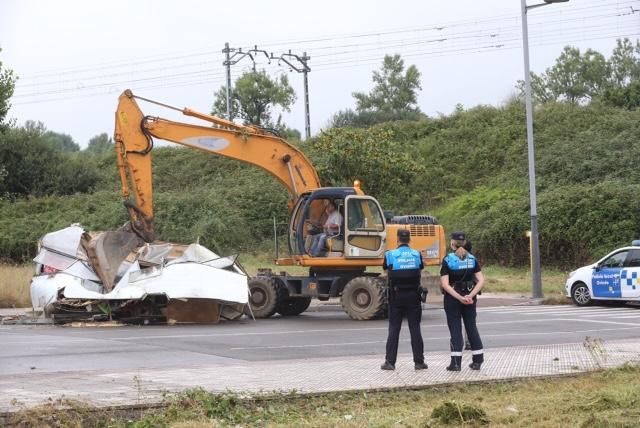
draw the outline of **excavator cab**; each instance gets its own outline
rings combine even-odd
[[[357,188],[342,187],[340,188],[323,188],[301,195],[293,209],[289,226],[289,248],[291,256],[298,260],[297,264],[313,266],[316,259],[333,259],[335,264],[335,259],[360,259],[381,258],[384,252],[386,240],[386,225],[379,203],[372,197],[360,194]],[[310,255],[310,248],[317,234],[322,233],[319,229],[326,218],[324,208],[331,200],[343,219],[339,229],[326,238],[325,250],[318,256]],[[286,259],[282,259],[280,264],[288,264]]]

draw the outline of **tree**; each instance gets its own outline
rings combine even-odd
[[[274,120],[273,116],[275,107],[279,107],[286,111],[290,111],[290,107],[297,99],[294,91],[289,84],[287,76],[283,75],[273,79],[263,70],[258,72],[248,72],[239,77],[231,91],[231,116],[243,119],[244,123],[265,127],[279,128],[283,126],[280,116]],[[216,93],[212,113],[221,116],[226,116],[226,86],[222,86]]]
[[[604,103],[611,106],[632,110],[640,108],[640,80],[635,80],[624,86],[616,86],[605,90],[601,98]]]
[[[11,106],[10,100],[13,95],[17,78],[14,74],[12,70],[3,68],[3,64],[0,60],[0,131],[9,127],[11,125],[6,122],[6,116]]]
[[[404,61],[399,54],[394,55],[385,55],[381,70],[373,72],[374,87],[369,94],[356,92],[352,94],[357,102],[356,111],[360,113],[365,112],[375,112],[390,113],[396,115],[409,112],[418,114],[420,110],[417,104],[417,91],[421,89],[420,73],[414,64],[405,70]]]
[[[75,143],[73,139],[70,135],[62,133],[58,133],[53,131],[46,131],[42,136],[42,140],[47,144],[56,149],[60,150],[64,152],[78,152],[80,149],[79,145]]]
[[[395,55],[385,55],[381,69],[373,72],[372,78],[374,86],[370,93],[354,92],[353,96],[356,100],[356,110],[349,109],[341,110],[334,114],[328,122],[328,127],[333,128],[355,127],[366,128],[378,123],[389,122],[399,120],[410,120],[414,121],[425,117],[417,105],[417,91],[421,89],[420,73],[414,64],[405,69],[404,60],[397,54]]]
[[[600,52],[589,49],[582,54],[578,48],[569,46],[565,47],[553,66],[547,69],[542,74],[531,73],[531,81],[533,100],[539,103],[556,102],[567,102],[575,104],[585,104],[595,99],[602,100],[605,104],[632,109],[638,106],[636,82],[640,77],[640,41],[636,41],[635,46],[626,38],[617,40],[617,45],[608,61]],[[517,85],[522,95],[524,92],[524,83],[520,80]]]
[[[618,39],[616,48],[615,48],[609,61],[611,65],[610,87],[605,90],[601,98],[604,103],[613,106],[631,110],[640,108],[640,40],[637,40],[635,46],[626,38],[622,40]]]
[[[558,58],[555,65],[546,71],[550,92],[558,99],[562,99],[575,104],[588,101],[599,94],[606,86],[609,73],[609,66],[603,55],[589,48],[582,56],[578,48],[567,46]]]
[[[636,41],[635,47],[628,38],[622,40],[618,39],[616,48],[613,51],[609,61],[611,65],[611,80],[614,85],[621,86],[625,86],[640,79],[640,40]]]
[[[106,153],[110,153],[114,151],[114,143],[110,136],[106,133],[102,133],[95,136],[89,140],[88,147],[84,150],[88,153],[97,155],[101,155]]]
[[[0,182],[0,194],[12,198],[22,196],[39,196],[59,194],[72,194],[78,192],[89,192],[95,185],[99,177],[97,167],[85,159],[78,158],[76,154],[63,151],[53,145],[44,138],[46,132],[42,123],[30,122],[25,126],[10,128],[0,134],[0,163],[4,169],[4,177]]]

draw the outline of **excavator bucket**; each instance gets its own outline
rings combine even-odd
[[[101,279],[105,292],[110,292],[113,288],[115,279],[121,264],[134,249],[142,245],[142,241],[137,234],[131,231],[122,229],[117,231],[112,231],[102,232],[97,235],[93,236],[86,232],[82,235],[81,244],[85,250],[98,277]]]

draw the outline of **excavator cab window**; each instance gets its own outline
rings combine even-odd
[[[345,231],[344,252],[346,258],[377,258],[383,256],[386,239],[385,223],[379,203],[374,198],[367,196],[354,195],[346,197],[346,207],[347,227]]]
[[[307,195],[300,198],[294,208],[290,219],[289,232],[289,244],[290,254],[294,255],[305,254],[304,246],[305,232],[304,227],[306,215],[306,207],[309,196]]]
[[[371,199],[351,199],[349,202],[349,210],[348,229],[354,231],[372,231],[379,232],[384,230],[384,223],[377,204]]]

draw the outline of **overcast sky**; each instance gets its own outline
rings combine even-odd
[[[83,148],[94,134],[113,132],[113,115],[119,94],[128,87],[141,96],[210,113],[214,92],[225,83],[222,48],[227,41],[233,49],[257,47],[278,55],[289,50],[300,55],[304,50],[311,58],[309,80],[312,135],[318,133],[336,111],[356,105],[351,92],[371,90],[371,72],[379,67],[385,54],[400,53],[407,64],[415,64],[423,75],[418,105],[426,114],[450,113],[458,102],[468,108],[480,104],[498,105],[514,93],[515,82],[523,77],[522,38],[519,0],[465,0],[449,1],[399,0],[382,2],[373,0],[311,1],[289,0],[255,1],[85,0],[0,0],[0,61],[20,76],[9,115],[22,123],[27,120],[41,120],[49,130],[70,134]],[[565,45],[596,49],[609,57],[617,37],[640,38],[640,0],[575,0],[529,10],[531,68],[538,73],[551,66]],[[299,99],[284,119],[288,125],[304,132],[302,75],[259,56],[256,67],[274,75],[287,72]],[[232,67],[232,79],[254,66],[248,56]],[[175,115],[142,105],[144,112],[176,119]]]

